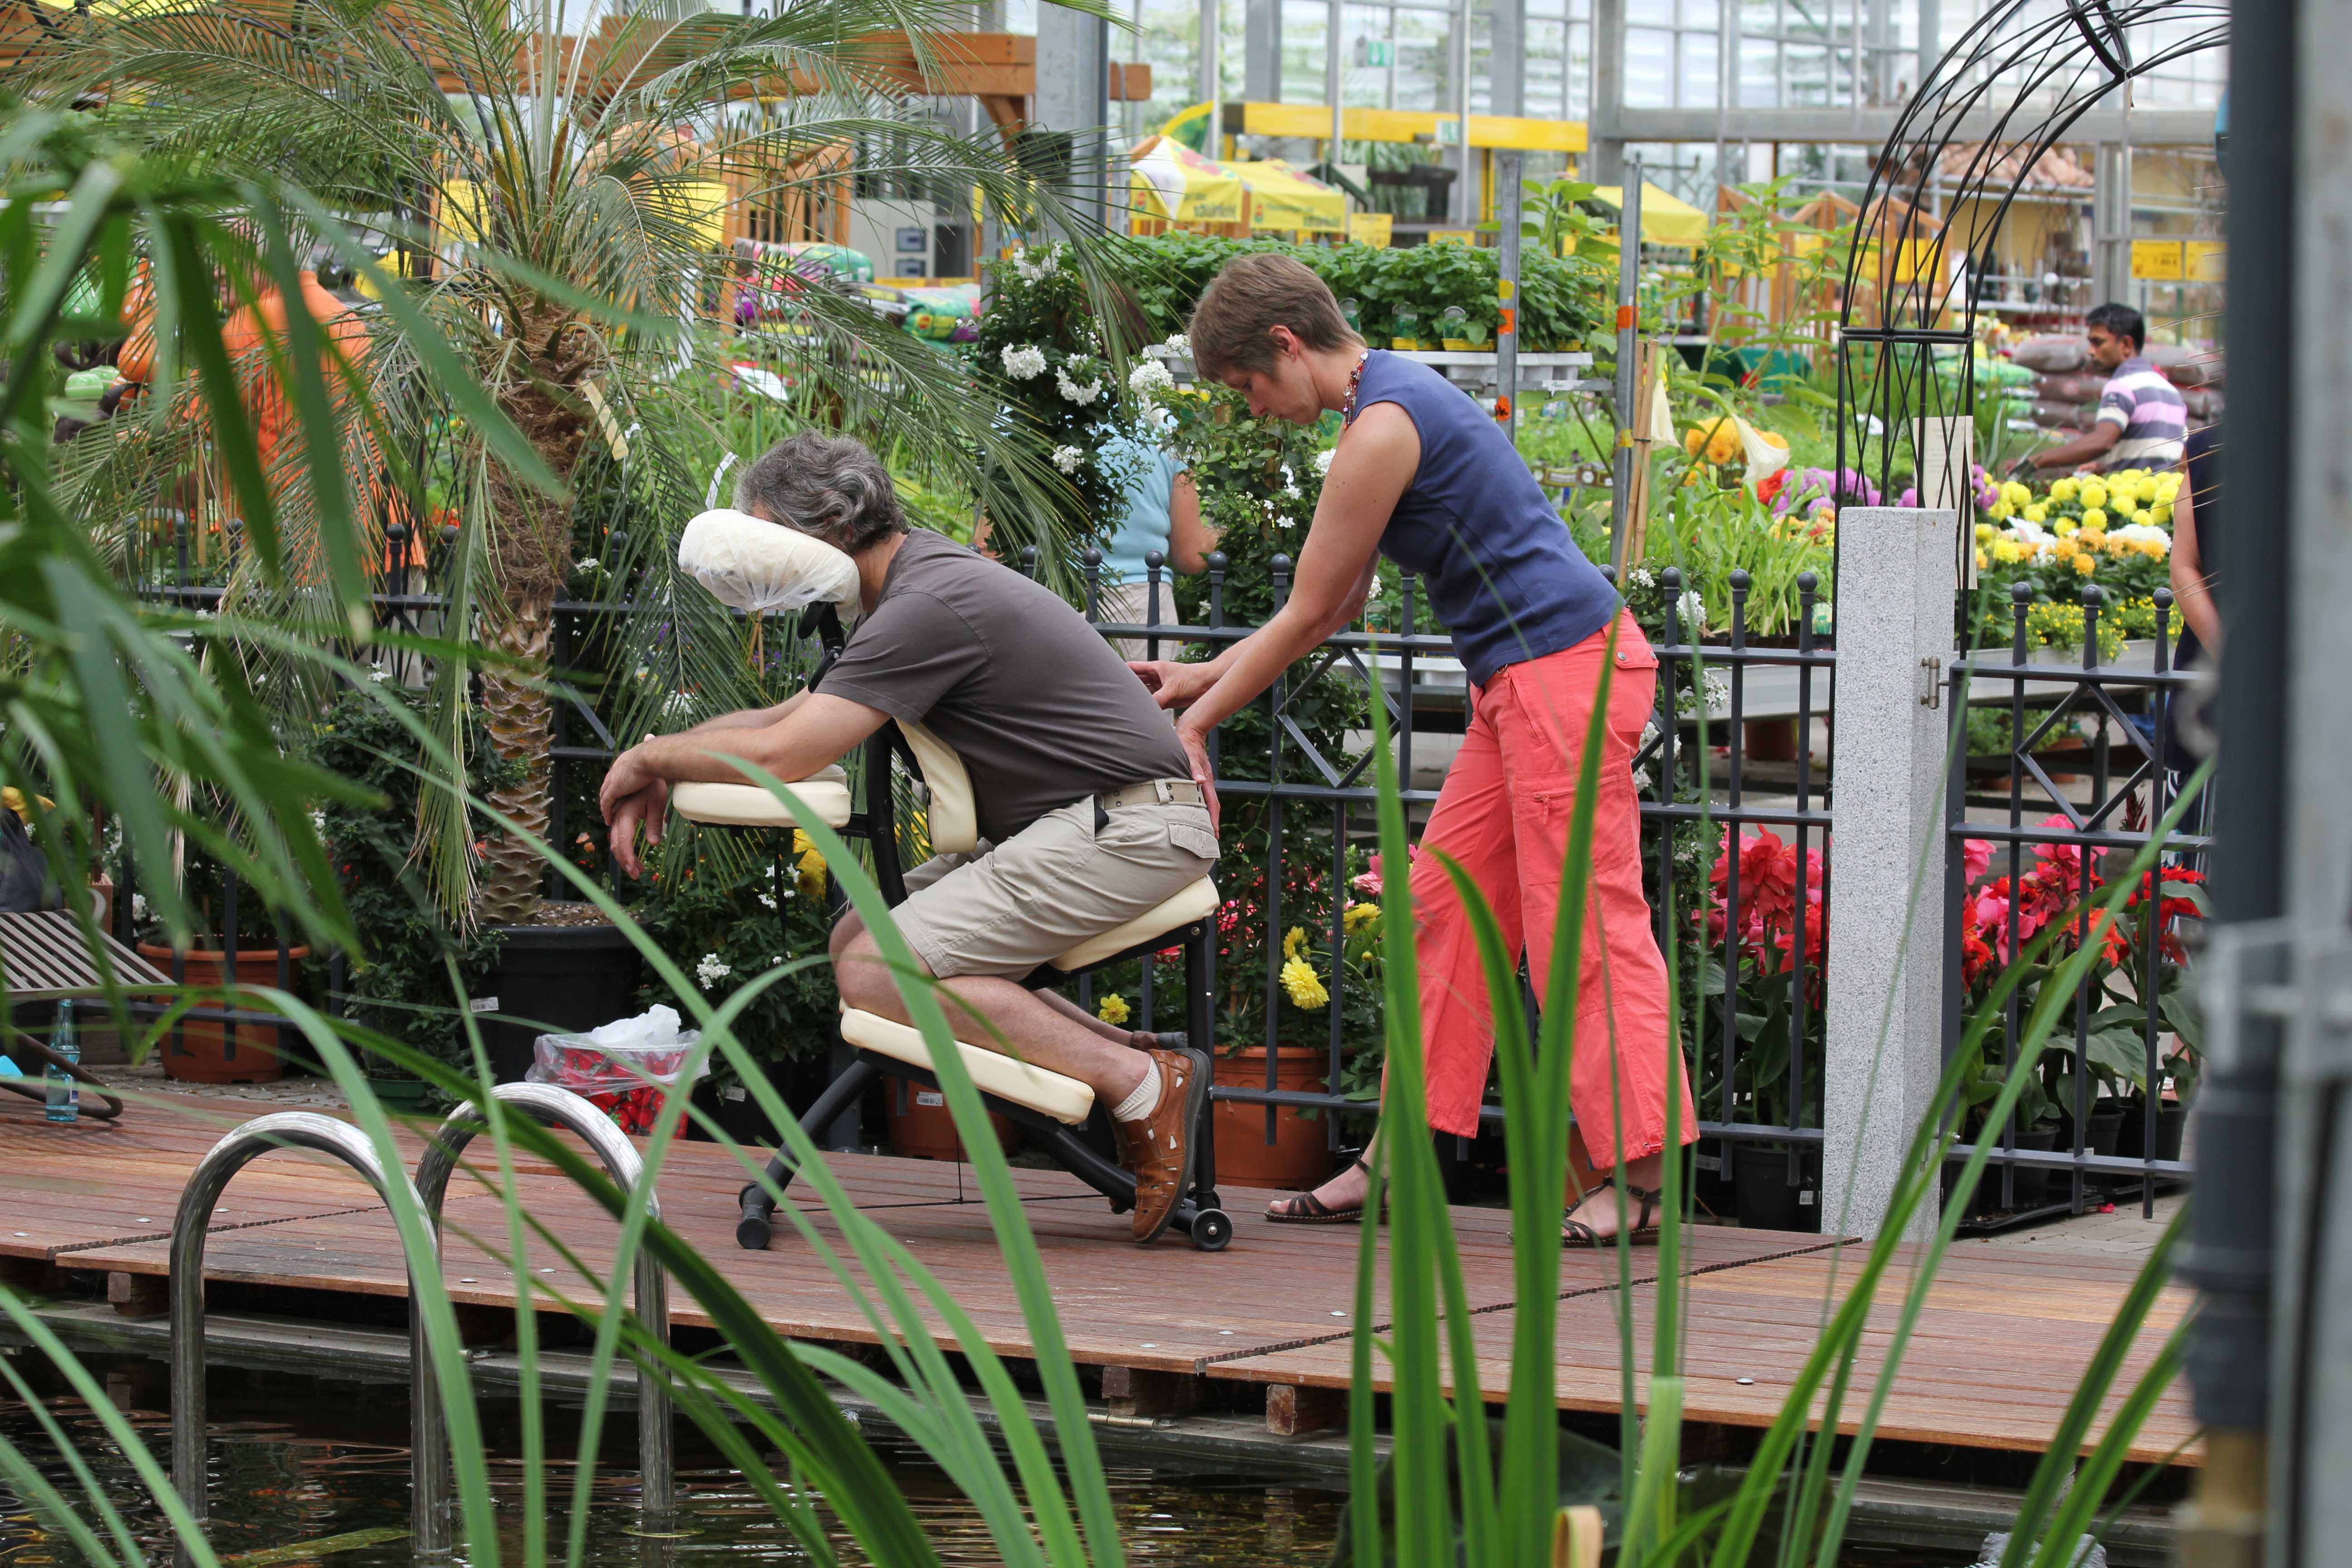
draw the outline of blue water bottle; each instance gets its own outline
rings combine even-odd
[[[45,1114],[47,1121],[68,1124],[79,1120],[79,1084],[68,1068],[52,1061],[45,1069]],[[57,1017],[50,1042],[50,1052],[66,1063],[79,1065],[79,1056],[73,1018],[73,1000],[66,997],[58,1004]]]

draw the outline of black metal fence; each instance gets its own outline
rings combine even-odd
[[[2174,806],[2189,760],[2175,742],[2200,675],[2177,667],[2169,629],[2172,595],[2158,590],[2155,637],[2116,660],[2101,649],[2102,591],[2083,588],[2084,637],[2078,664],[2036,661],[2027,626],[2034,591],[2022,583],[2011,590],[2005,646],[1984,647],[1949,672],[1952,704],[1996,716],[1998,751],[1956,746],[1948,782],[1946,869],[1946,1037],[1948,1052],[1958,1047],[1967,1014],[1983,1001],[1991,976],[2053,923],[2059,926],[2033,978],[2011,994],[1987,1042],[1978,1094],[1988,1099],[2016,1058],[2021,1029],[2048,971],[2064,954],[2095,943],[2101,952],[2075,989],[2002,1140],[1981,1203],[1992,1222],[2018,1221],[2135,1195],[2149,1215],[2160,1185],[2187,1179],[2181,1140],[2199,1064],[2196,1025],[2182,1001],[2185,926],[2198,918],[2204,837],[2195,800],[2113,922],[2095,921],[2090,905],[2127,870]]]

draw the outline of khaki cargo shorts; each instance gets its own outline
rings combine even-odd
[[[1098,832],[1092,796],[1047,814],[1000,846],[982,842],[971,853],[936,857],[907,873],[908,899],[893,911],[900,930],[934,976],[997,975],[1018,977],[1081,942],[1141,915],[1213,870],[1218,844],[1204,806],[1155,802],[1110,810]]]

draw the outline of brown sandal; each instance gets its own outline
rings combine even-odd
[[[1328,1226],[1361,1222],[1364,1205],[1360,1202],[1352,1206],[1336,1207],[1324,1204],[1311,1190],[1288,1198],[1276,1200],[1265,1211],[1265,1217],[1270,1223]],[[1359,1156],[1342,1170],[1357,1169],[1369,1170]]]
[[[1631,1246],[1654,1242],[1659,1232],[1654,1221],[1654,1211],[1660,1205],[1662,1192],[1628,1186],[1622,1188],[1626,1199],[1639,1202],[1640,1209],[1627,1239]],[[1563,1211],[1561,1243],[1565,1249],[1596,1249],[1610,1247],[1617,1237],[1601,1236],[1587,1225],[1572,1216],[1584,1202],[1581,1198],[1576,1206]],[[1604,1187],[1589,1195],[1598,1195],[1606,1191]]]

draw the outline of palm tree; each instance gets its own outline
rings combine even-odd
[[[697,397],[726,343],[714,311],[732,259],[719,246],[720,218],[734,205],[784,211],[825,198],[855,147],[863,172],[965,195],[1076,236],[1092,287],[1111,295],[1082,224],[992,132],[963,138],[917,111],[947,8],[925,0],[810,0],[769,18],[481,0],[238,0],[218,6],[162,2],[70,18],[26,74],[47,100],[86,104],[162,151],[298,183],[396,244],[411,264],[410,295],[564,487],[551,493],[529,483],[461,417],[393,315],[377,316],[349,374],[373,416],[346,434],[343,457],[362,552],[373,558],[387,522],[417,523],[426,493],[458,524],[448,581],[452,633],[471,636],[478,658],[440,662],[432,723],[455,752],[472,677],[495,749],[523,767],[490,804],[533,834],[549,825],[553,611],[586,542],[636,606],[619,668],[648,673],[616,699],[616,734],[642,733],[678,710],[745,696],[739,637],[709,598],[676,581],[667,540],[702,502],[707,475],[688,471]],[[796,416],[836,423],[958,474],[982,497],[1002,541],[1064,554],[1053,518],[1067,511],[1067,484],[953,359],[881,323],[858,300],[811,286],[788,335],[770,340],[802,385]],[[522,838],[494,837],[472,855],[473,832],[436,789],[419,830],[433,879],[450,913],[499,923],[533,919],[546,867]],[[247,608],[325,626],[320,573],[354,525],[295,475],[278,496],[294,569],[281,585],[247,573],[233,587]],[[89,515],[133,516],[159,471],[158,445],[191,450],[202,424],[148,422],[111,436],[78,475]],[[318,694],[266,649],[246,649],[255,684],[301,713]],[[628,543],[581,536],[626,509]]]

